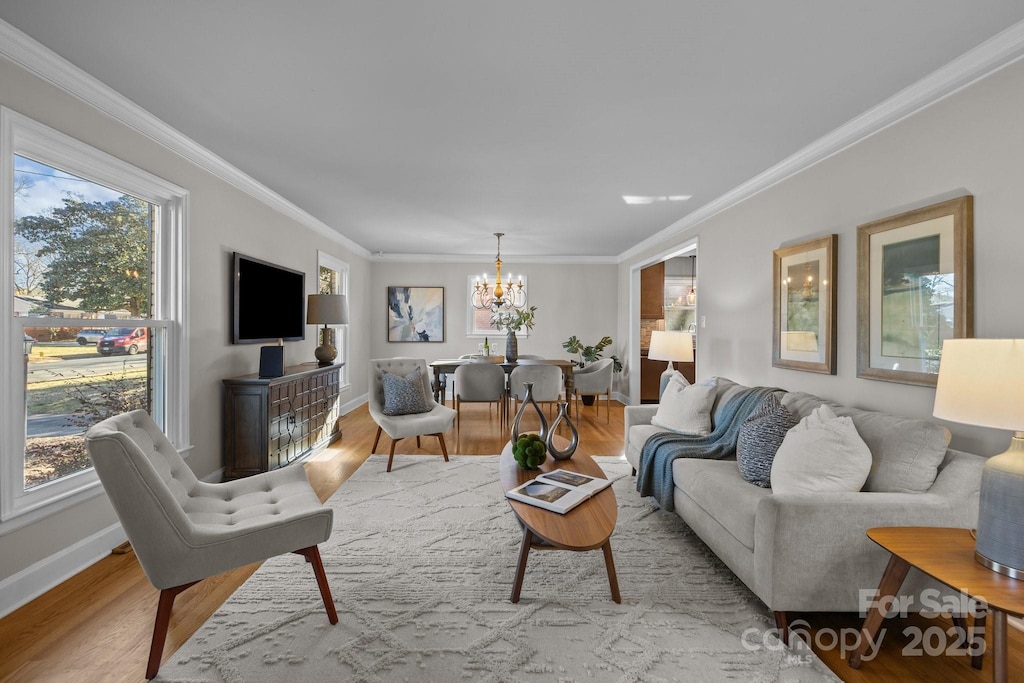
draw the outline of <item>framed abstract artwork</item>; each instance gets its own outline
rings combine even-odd
[[[388,286],[387,290],[388,304],[388,342],[443,342],[445,329],[444,300],[444,287]]]
[[[935,387],[940,364],[942,344],[945,339],[973,337],[973,196],[967,195],[858,226],[858,308],[858,377]]]
[[[836,374],[836,278],[838,236],[834,234],[774,250],[773,255],[773,366],[778,367],[827,374]]]

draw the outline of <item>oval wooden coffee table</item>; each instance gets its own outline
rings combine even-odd
[[[518,603],[530,549],[582,551],[602,549],[613,601],[617,603],[621,601],[610,541],[617,519],[617,503],[611,487],[607,487],[564,515],[514,500],[507,499],[523,527],[523,536],[511,598],[511,603]],[[556,461],[549,456],[539,470],[523,470],[517,464],[512,453],[512,445],[510,441],[504,448],[499,459],[500,479],[504,491],[508,491],[532,479],[541,473],[559,469],[563,469],[601,478],[607,478],[595,461],[578,447],[570,460]],[[566,448],[567,441],[556,436],[557,449]]]

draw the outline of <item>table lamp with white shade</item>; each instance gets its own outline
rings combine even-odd
[[[659,394],[659,400],[664,391],[674,371],[673,362],[694,362],[693,336],[690,332],[654,330],[652,334],[648,355],[649,360],[661,360],[668,361],[667,369],[661,376]]]
[[[346,295],[330,294],[316,294],[308,296],[306,322],[308,324],[324,324],[322,344],[316,348],[314,354],[318,361],[318,365],[322,367],[331,365],[337,357],[337,349],[331,342],[328,331],[328,325],[348,324],[348,312],[347,299]]]
[[[1024,579],[1024,339],[952,339],[944,341],[933,412],[935,417],[962,423],[1014,431],[1009,450],[988,459],[982,476],[975,559],[994,571],[1019,579]]]

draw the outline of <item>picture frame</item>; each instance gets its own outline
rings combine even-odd
[[[934,387],[937,381],[943,339],[973,337],[973,196],[964,195],[959,197],[858,226],[857,287],[858,294],[857,313],[858,326],[857,377]]]
[[[387,342],[445,342],[445,305],[444,286],[387,286]]]
[[[836,375],[836,312],[837,308],[836,285],[838,235],[833,234],[773,250],[773,366],[781,368]]]

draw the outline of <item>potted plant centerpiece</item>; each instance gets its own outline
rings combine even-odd
[[[528,331],[532,330],[535,324],[536,306],[532,306],[527,309],[518,309],[514,311],[505,313],[495,313],[491,321],[493,326],[500,331],[506,331],[506,345],[505,358],[506,362],[515,362],[518,358],[518,341],[515,333],[524,329]]]
[[[600,341],[593,345],[586,345],[574,335],[561,344],[567,351],[578,356],[578,359],[571,359],[572,364],[580,368],[584,368],[590,363],[601,359],[603,350],[613,343],[612,337],[606,335]],[[622,371],[623,365],[616,355],[609,356],[613,361],[613,368],[616,373]],[[585,393],[582,397],[585,406],[593,405],[596,397]]]

